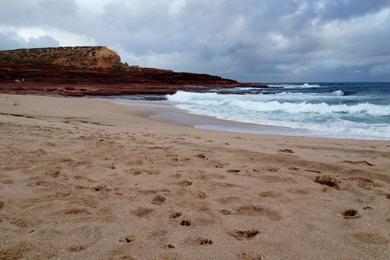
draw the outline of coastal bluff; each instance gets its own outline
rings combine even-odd
[[[120,56],[109,48],[101,46],[84,46],[80,47],[66,47],[23,49],[0,51],[0,93],[29,94],[46,94],[72,96],[97,95],[123,95],[146,94],[172,94],[178,90],[195,91],[203,91],[211,88],[222,87],[233,87],[246,85],[233,80],[205,74],[199,74],[151,68],[144,68],[137,66],[130,66],[126,63],[121,62]]]

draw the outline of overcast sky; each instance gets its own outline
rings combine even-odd
[[[310,81],[390,81],[390,0],[0,0],[0,49],[8,49],[55,46],[94,45],[104,45],[118,52],[126,63],[143,66],[214,74],[242,81],[275,82]]]

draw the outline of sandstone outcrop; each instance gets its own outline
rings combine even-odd
[[[169,94],[174,93],[178,90],[201,91],[217,87],[230,87],[246,85],[235,81],[205,74],[186,73],[152,68],[143,68],[136,66],[130,66],[121,62],[121,58],[113,51],[105,47],[98,46],[96,47],[69,47],[24,49],[5,51],[0,51],[0,93],[7,93],[28,94],[32,93],[45,94],[55,94],[75,96],[94,95],[122,95],[145,94]]]

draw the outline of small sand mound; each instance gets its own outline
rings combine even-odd
[[[314,182],[318,183],[322,185],[324,185],[338,189],[340,188],[339,185],[339,181],[336,179],[327,175],[322,175],[324,176],[317,176],[314,180]]]

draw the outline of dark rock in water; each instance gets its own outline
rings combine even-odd
[[[0,81],[2,85],[0,93],[30,94],[31,93],[72,96],[105,95],[136,95],[154,94],[158,95],[173,94],[178,90],[193,91],[204,91],[214,88],[229,88],[248,85],[232,80],[205,74],[186,73],[152,68],[143,68],[122,63],[120,57],[113,51],[105,47],[98,46],[96,47],[69,47],[24,49],[5,51],[0,51]]]

